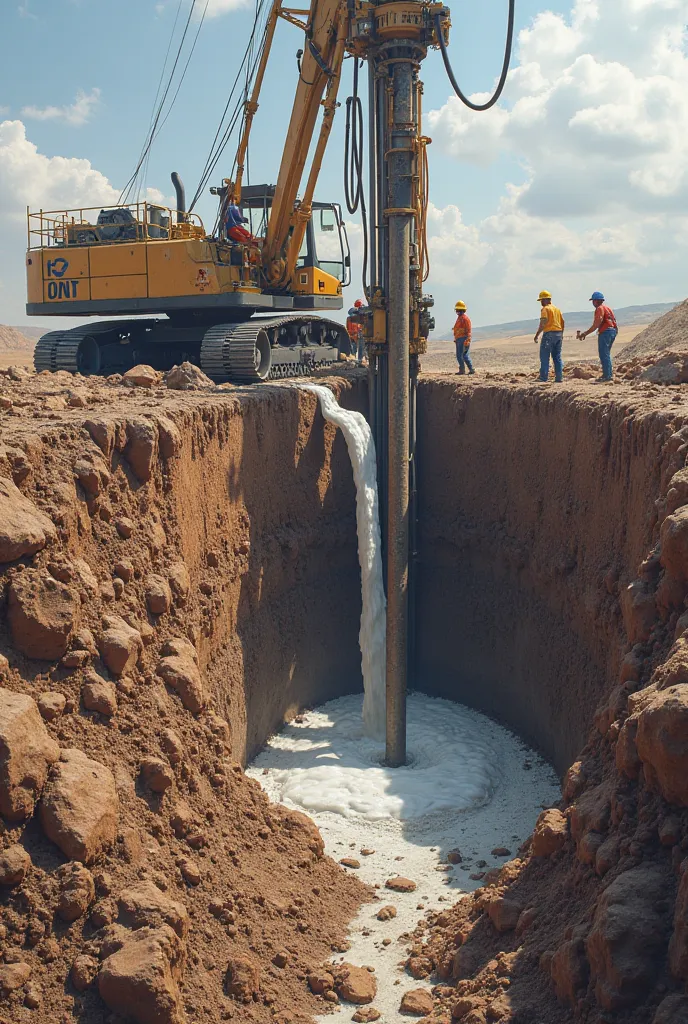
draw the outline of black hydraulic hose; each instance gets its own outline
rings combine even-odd
[[[435,24],[436,34],[447,74],[451,84],[458,98],[470,109],[479,112],[486,111],[496,104],[502,94],[507,78],[512,52],[515,15],[515,0],[509,0],[509,6],[508,25],[504,59],[500,78],[493,96],[484,104],[475,104],[463,93],[458,84],[454,75],[441,29],[441,17],[438,13],[435,17]]]
[[[367,284],[368,262],[368,225],[363,178],[363,157],[364,135],[363,108],[358,92],[358,58],[354,56],[353,88],[351,96],[347,98],[346,105],[344,168],[344,186],[346,207],[350,214],[355,214],[360,205],[363,235],[363,255],[362,284],[364,295],[369,299],[369,290]]]

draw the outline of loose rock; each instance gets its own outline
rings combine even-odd
[[[139,364],[127,371],[122,376],[122,382],[125,386],[138,387],[149,389],[156,385],[158,378],[157,372],[150,366],[146,364]]]
[[[538,818],[532,837],[532,851],[534,856],[541,857],[550,856],[562,848],[566,840],[568,828],[567,820],[563,814],[556,809],[549,809],[542,812]]]
[[[143,646],[140,632],[130,626],[120,616],[106,616],[104,620],[105,630],[101,636],[99,642],[100,653],[109,671],[118,676],[134,668],[137,662]]]
[[[385,884],[385,888],[402,893],[410,893],[415,891],[418,885],[413,881],[402,876],[396,876],[387,880]]]
[[[225,989],[228,996],[244,1003],[248,1003],[259,995],[261,986],[261,971],[252,961],[242,957],[232,957],[228,963],[225,978]]]
[[[168,764],[161,760],[156,758],[149,758],[142,762],[140,770],[141,774],[141,778],[145,785],[154,792],[161,794],[173,785],[174,780],[174,776]]]
[[[144,881],[121,892],[118,902],[121,918],[124,924],[135,929],[147,926],[156,927],[166,925],[172,928],[181,939],[186,939],[190,925],[188,912],[183,904],[172,899],[158,888],[153,882]]]
[[[8,821],[21,822],[32,815],[35,802],[45,787],[49,766],[58,760],[60,753],[58,744],[51,738],[44,725],[35,702],[29,697],[0,687],[0,812]]]
[[[95,899],[95,884],[91,872],[80,864],[76,863],[70,863],[61,867],[57,873],[61,888],[57,911],[63,921],[72,922],[85,915]]]
[[[159,575],[153,574],[146,579],[146,590],[145,595],[148,608],[151,613],[157,615],[163,614],[169,611],[172,600],[172,596],[170,586],[165,578]]]
[[[99,967],[99,962],[92,957],[85,955],[81,955],[76,957],[72,965],[70,973],[70,979],[75,989],[79,992],[84,992],[93,981],[98,973]]]
[[[399,1012],[415,1016],[423,1016],[431,1014],[434,1006],[434,1002],[431,994],[428,990],[422,988],[407,991],[402,997]]]
[[[119,805],[114,777],[108,768],[76,749],[61,751],[61,759],[53,768],[40,805],[40,820],[45,833],[63,852],[68,858],[88,864],[93,862],[103,849],[114,842],[118,821]]]
[[[27,657],[46,660],[55,660],[61,658],[67,650],[70,635],[78,623],[80,611],[80,601],[78,595],[69,587],[56,581],[50,574],[41,570],[30,568],[13,578],[8,589],[8,618],[14,644]]]
[[[180,1001],[178,984],[182,971],[184,952],[183,943],[175,932],[167,926],[155,929],[144,927],[128,934],[123,945],[104,960],[98,976],[99,995],[110,1009],[140,1024],[180,1024]]]
[[[205,704],[205,696],[200,672],[194,660],[188,655],[173,655],[162,658],[159,662],[156,671],[166,684],[176,691],[187,709],[194,713],[200,712]]]
[[[0,885],[7,886],[14,886],[19,884],[23,881],[31,867],[31,859],[24,847],[18,844],[14,844],[0,853]]]
[[[118,708],[116,688],[114,684],[93,673],[83,687],[82,692],[82,699],[85,709],[96,712],[108,717],[114,716]]]
[[[0,476],[0,562],[12,562],[26,555],[31,555],[43,549],[50,540],[54,540],[57,534],[54,524],[44,513],[40,512],[32,502],[22,494],[12,481]]]
[[[335,990],[340,998],[355,1004],[367,1004],[372,1002],[377,992],[377,982],[375,976],[364,968],[358,967],[345,963],[332,966],[332,970],[335,980]]]

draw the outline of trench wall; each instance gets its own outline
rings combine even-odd
[[[634,410],[629,403],[562,390],[484,384],[466,389],[446,380],[422,378],[419,395],[420,557],[418,589],[418,684],[423,690],[472,705],[502,720],[544,753],[563,772],[584,745],[597,704],[616,681],[619,662],[628,648],[619,602],[619,591],[631,580],[652,546],[656,522],[655,503],[667,465],[666,439],[675,426],[671,413]]]
[[[360,578],[358,566],[353,475],[342,434],[320,417],[315,396],[275,387],[231,407],[215,406],[194,415],[189,425],[194,438],[172,470],[167,511],[177,525],[180,549],[193,580],[209,591],[198,647],[219,710],[231,722],[237,757],[248,761],[285,719],[304,708],[362,687],[358,641],[360,618]],[[340,404],[353,408],[360,406],[364,388],[338,387]]]

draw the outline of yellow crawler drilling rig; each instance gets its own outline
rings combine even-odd
[[[435,40],[434,13],[442,13],[442,32],[448,32],[448,13],[442,5],[411,0],[376,6],[360,0],[312,0],[308,10],[289,8],[274,0],[265,27],[249,100],[245,104],[233,178],[210,190],[220,198],[216,231],[208,234],[198,216],[186,210],[183,186],[175,173],[176,210],[143,201],[106,208],[28,212],[28,315],[119,317],[44,335],[35,348],[35,368],[107,375],[143,362],[163,370],[187,357],[215,379],[248,382],[307,374],[350,353],[349,337],[341,323],[311,313],[342,308],[342,287],[350,282],[349,246],[339,204],[314,202],[314,193],[335,114],[344,58],[348,52],[356,65],[372,48],[386,48],[396,38],[420,43],[421,57]],[[305,46],[299,57],[296,91],[276,186],[242,184],[250,134],[275,33],[280,18],[298,27],[305,35]],[[420,86],[409,83],[406,147],[422,171],[425,140],[420,135]],[[229,205],[237,205],[250,224],[251,242],[234,242],[223,227]],[[417,223],[416,255],[422,247],[423,197],[421,172],[406,203]],[[371,340],[385,343],[385,312],[378,301]],[[416,304],[414,334],[417,347],[430,322],[421,323],[422,306]],[[312,142],[314,146],[303,194],[298,196]],[[385,105],[392,100],[388,82]]]

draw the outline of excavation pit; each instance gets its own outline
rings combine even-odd
[[[43,752],[18,793],[5,775],[0,783],[17,800],[4,806],[3,848],[22,880],[8,882],[1,895],[7,981],[0,1017],[29,1022],[137,1020],[138,1007],[106,1004],[113,970],[126,970],[128,952],[102,972],[118,941],[164,958],[168,1021],[303,1021],[327,1008],[306,982],[343,945],[347,927],[369,895],[359,881],[372,867],[341,869],[320,855],[319,839],[305,819],[274,808],[242,770],[295,715],[360,692],[360,584],[352,471],[341,433],[323,421],[315,397],[288,385],[172,393],[159,382],[150,390],[58,374],[27,378],[2,377],[2,580],[7,612],[0,629],[2,688],[25,699]],[[482,712],[540,753],[566,781],[551,852],[537,856],[502,832],[494,841],[515,856],[492,887],[477,879],[478,895],[429,918],[396,954],[431,960],[439,1019],[465,998],[476,1020],[498,1019],[497,978],[508,978],[509,1021],[569,1022],[616,1014],[619,1024],[643,1024],[683,1012],[685,886],[681,869],[688,843],[681,779],[686,775],[681,704],[688,677],[682,540],[688,412],[684,388],[629,382],[608,390],[575,380],[555,390],[516,375],[461,382],[442,375],[421,378],[419,389],[419,466],[418,689]],[[66,868],[69,856],[44,829],[81,762],[54,750],[76,748],[112,774],[102,776],[114,816],[84,845],[87,876]],[[637,948],[631,924],[620,957],[609,939],[607,901],[614,897],[632,922],[647,914],[651,952]],[[365,377],[325,378],[345,407],[366,411]],[[496,929],[501,899],[533,912],[523,932]],[[146,884],[189,914],[151,908],[136,887]],[[663,714],[674,738],[670,757],[663,739]],[[429,983],[403,975],[401,990]],[[69,924],[56,910],[79,914]]]

